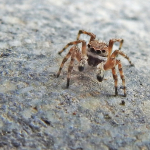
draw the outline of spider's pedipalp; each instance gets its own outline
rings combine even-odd
[[[97,75],[97,80],[100,82],[102,82],[104,78],[104,71],[102,70],[101,69]]]
[[[104,71],[105,73],[104,66],[104,62],[102,62],[98,65],[97,66],[97,80],[100,82],[102,82],[104,77]]]
[[[84,70],[84,66],[88,63],[87,62],[88,57],[87,56],[83,56],[83,58],[82,56],[78,67],[79,71],[83,71]]]

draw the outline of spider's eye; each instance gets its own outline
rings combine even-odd
[[[101,51],[99,50],[96,51],[97,54],[101,54]]]
[[[88,48],[90,48],[90,44],[88,44]]]
[[[94,48],[90,48],[90,51],[94,53],[95,53],[95,49]]]
[[[105,53],[106,51],[107,50],[102,50],[102,53]]]

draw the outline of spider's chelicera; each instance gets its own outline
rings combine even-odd
[[[71,60],[68,69],[67,83],[67,87],[69,87],[70,78],[72,69],[73,69],[74,60],[76,59],[79,61],[79,65],[78,67],[79,71],[83,71],[84,70],[84,66],[88,63],[88,65],[95,67],[96,65],[97,69],[97,80],[101,82],[103,82],[102,81],[104,77],[104,72],[107,70],[111,69],[114,81],[115,87],[115,95],[118,95],[117,87],[118,81],[115,66],[118,66],[119,71],[121,79],[122,79],[122,87],[124,91],[124,96],[126,96],[126,92],[125,79],[122,68],[122,64],[121,64],[120,60],[119,60],[115,58],[119,55],[121,55],[124,57],[129,61],[130,65],[134,66],[133,65],[130,60],[128,56],[122,51],[121,50],[123,42],[123,39],[110,39],[109,44],[105,43],[106,42],[96,40],[96,35],[93,35],[95,34],[83,30],[79,30],[77,37],[77,40],[69,43],[58,53],[60,54],[67,48],[72,45],[73,45],[67,54],[64,58],[60,66],[59,70],[57,74],[57,76],[58,78],[63,67],[65,62],[67,61],[70,56],[71,58]],[[79,38],[81,34],[85,34],[90,36],[90,40],[88,44],[86,46],[86,42],[84,40],[80,40]],[[112,50],[114,42],[120,42],[119,49],[112,52]],[[80,51],[80,48],[76,45],[80,43],[82,44],[82,47]]]

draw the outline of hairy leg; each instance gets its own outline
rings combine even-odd
[[[125,81],[125,77],[123,72],[122,65],[120,61],[121,60],[117,60],[118,69],[120,74],[120,76],[122,80],[122,88],[124,91],[124,96],[126,96],[126,90]]]
[[[74,41],[67,44],[62,50],[57,53],[60,54],[70,46],[72,45],[76,45],[80,43],[82,43],[82,50],[84,54],[86,51],[86,42],[83,40],[77,40],[79,41]]]
[[[115,42],[119,42],[120,43],[119,48],[119,50],[121,50],[123,42],[123,39],[112,39],[109,41],[108,52],[108,57],[112,56],[111,55],[113,46]]]
[[[69,86],[70,80],[71,72],[73,68],[75,58],[76,54],[76,52],[74,51],[71,56],[70,64],[69,64],[67,78],[67,89]]]
[[[118,84],[118,77],[117,76],[115,67],[112,68],[112,73],[115,85],[115,95],[118,95],[118,90],[117,92]]]
[[[78,48],[74,46],[75,47],[72,47],[64,58],[61,64],[58,72],[56,76],[59,77],[60,74],[63,67],[65,63],[75,50],[76,52]]]
[[[79,30],[77,37],[77,39],[78,41],[81,34],[85,34],[90,36],[90,41],[93,41],[96,37],[96,35],[90,32],[85,31],[83,30]]]
[[[118,56],[119,55],[120,55],[127,59],[132,67],[133,66],[135,65],[131,62],[130,58],[122,51],[120,50],[115,50],[112,54],[111,57],[114,58]]]
[[[74,41],[67,44],[59,53],[60,54],[67,48],[71,45],[76,45],[80,43],[82,43],[82,47],[81,58],[79,65],[78,69],[79,67],[79,71],[83,71],[84,69],[84,67],[87,62],[88,57],[87,56],[86,43],[84,40],[77,40],[79,41]]]

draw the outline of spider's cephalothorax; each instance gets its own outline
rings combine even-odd
[[[122,55],[124,57],[129,61],[130,65],[133,65],[130,60],[128,56],[121,51],[121,48],[123,43],[123,39],[111,39],[109,42],[109,44],[104,43],[106,42],[95,40],[96,36],[92,33],[83,30],[79,30],[77,37],[77,40],[69,43],[58,53],[60,54],[68,47],[72,45],[74,45],[69,51],[62,61],[61,65],[57,74],[57,76],[58,78],[63,67],[65,62],[67,61],[70,56],[71,58],[71,60],[68,69],[67,83],[67,87],[69,87],[70,78],[71,72],[72,71],[75,58],[79,61],[79,67],[78,65],[79,71],[83,71],[84,70],[84,66],[88,63],[88,65],[95,67],[96,65],[97,69],[97,78],[100,82],[103,80],[104,74],[105,71],[111,69],[112,71],[113,76],[115,85],[115,95],[118,95],[117,88],[118,81],[115,66],[119,65],[118,66],[118,67],[121,79],[122,79],[122,87],[124,91],[124,96],[126,96],[125,78],[123,73],[121,61],[116,59],[116,58],[118,55]],[[90,40],[88,44],[87,46],[86,43],[84,40],[79,40],[80,34],[86,34],[90,36]],[[120,42],[119,49],[112,52],[112,50],[114,42]],[[82,43],[82,46],[81,51],[78,47],[77,44],[80,44],[78,43]]]

